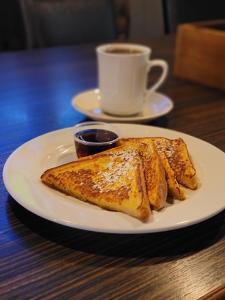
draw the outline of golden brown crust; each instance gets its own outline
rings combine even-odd
[[[173,155],[170,159],[170,163],[174,171],[178,181],[185,186],[191,189],[197,189],[198,185],[197,177],[196,173],[196,169],[195,169],[189,153],[187,147],[186,143],[182,140],[184,139],[179,138],[171,141],[173,149],[174,148],[175,149]]]
[[[108,210],[113,210],[123,212],[135,217],[143,221],[147,220],[151,212],[151,208],[158,210],[164,207],[167,197],[167,192],[177,199],[182,200],[186,198],[184,189],[180,184],[192,189],[197,188],[197,180],[196,171],[192,162],[185,142],[181,139],[177,139],[171,140],[163,137],[145,138],[134,138],[122,139],[118,142],[119,146],[109,150],[79,159],[79,160],[50,169],[44,172],[41,176],[41,181],[50,187],[81,200],[90,202]]]
[[[153,138],[153,139],[158,148],[158,151],[163,151],[168,161],[170,166],[173,171],[176,178],[177,182],[188,188],[192,189],[196,189],[198,186],[198,182],[195,169],[192,161],[186,144],[182,138],[174,139],[169,139],[162,137]]]
[[[144,174],[143,164],[142,160],[140,160],[140,164],[138,168],[138,170],[136,174],[136,178],[138,189],[141,195],[142,200],[140,204],[137,209],[140,211],[140,218],[144,221],[148,219],[150,212],[150,208],[147,193],[146,184]]]
[[[137,148],[130,149],[126,146],[122,146],[104,152],[69,163],[47,170],[40,176],[43,183],[68,195],[73,196],[81,200],[87,201],[106,209],[124,212],[141,220],[146,220],[149,216],[150,212],[150,208],[147,196],[144,178],[141,158]]]
[[[147,187],[147,191],[149,199],[150,204],[154,209],[158,210],[162,209],[165,205],[167,197],[167,184],[165,175],[165,171],[162,164],[161,160],[158,154],[152,141],[148,138],[129,138],[127,139],[121,139],[119,144],[123,145],[122,144],[134,146],[142,145],[141,153],[143,160],[144,170]]]
[[[155,146],[160,158],[164,168],[166,175],[167,182],[169,194],[171,194],[175,198],[179,200],[183,200],[186,198],[185,191],[182,185],[188,188],[193,189],[197,189],[198,185],[198,181],[195,169],[186,145],[184,141],[180,138],[172,140],[164,137],[144,137],[142,138],[133,138],[121,139],[119,144],[124,144],[128,142],[135,141],[139,143],[144,141],[149,143],[153,142]]]

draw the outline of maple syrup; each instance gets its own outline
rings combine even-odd
[[[116,146],[116,143],[119,137],[118,136],[115,132],[109,130],[103,129],[95,129],[91,128],[89,129],[84,129],[75,133],[74,135],[75,141],[75,146],[78,158],[93,154],[112,148]]]

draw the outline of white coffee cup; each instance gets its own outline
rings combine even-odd
[[[168,71],[168,65],[166,61],[159,59],[150,60],[151,48],[137,44],[119,43],[114,43],[110,44],[102,45],[96,48],[98,63],[98,79],[101,101],[101,108],[104,112],[115,115],[124,116],[133,115],[141,112],[146,99],[149,99],[150,94],[158,89],[161,84],[165,81]],[[162,72],[161,75],[157,81],[151,88],[147,89],[147,81],[149,72],[153,66],[158,66],[162,68]]]

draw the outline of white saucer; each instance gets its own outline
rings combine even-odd
[[[115,116],[104,113],[101,109],[101,99],[98,88],[92,90],[86,91],[74,96],[72,100],[72,105],[75,109],[84,114],[93,120],[115,122],[134,122],[143,123],[157,118],[167,114],[173,109],[173,101],[168,97],[163,94],[157,92],[153,92],[150,97],[147,98],[143,108],[142,112],[136,115],[127,117],[121,116]]]

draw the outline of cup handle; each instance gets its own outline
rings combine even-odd
[[[157,81],[153,86],[146,90],[146,96],[150,93],[157,90],[165,80],[168,74],[168,68],[169,70],[168,63],[166,61],[159,59],[153,59],[155,60],[150,60],[148,63],[148,72],[150,71],[152,67],[157,66],[161,67],[162,69],[162,73],[158,80]]]

